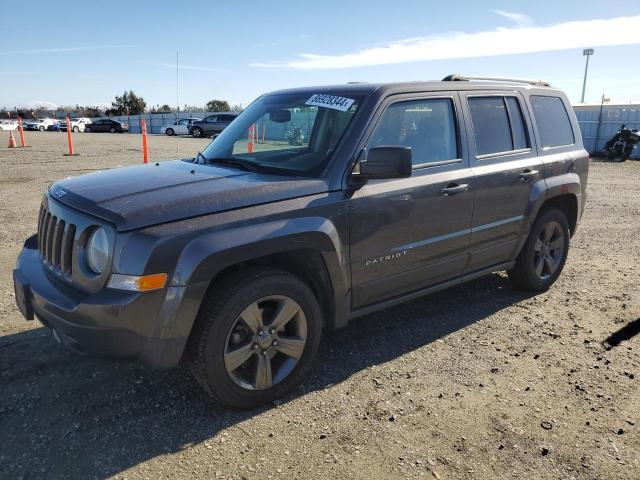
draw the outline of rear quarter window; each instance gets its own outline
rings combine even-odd
[[[558,97],[532,95],[530,98],[534,116],[538,129],[542,148],[548,148],[571,145],[575,143],[575,139],[570,120],[563,101]]]

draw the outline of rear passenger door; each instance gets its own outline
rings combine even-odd
[[[435,94],[394,96],[385,101],[364,142],[365,151],[377,146],[390,145],[411,147],[413,168],[409,178],[370,181],[354,192],[350,202],[350,254],[352,281],[352,305],[354,309],[413,292],[460,277],[467,262],[473,202],[472,175],[468,162],[465,133],[458,94],[454,91]]]
[[[490,93],[484,92],[468,92],[463,94],[470,133],[468,137],[471,165],[475,178],[475,192],[469,264],[464,273],[471,273],[505,263],[515,258],[520,239],[528,229],[527,220],[531,213],[532,204],[530,200],[534,190],[544,188],[542,164],[532,140],[534,138],[526,103],[522,95],[515,91],[510,92]]]

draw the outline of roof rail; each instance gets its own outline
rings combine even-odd
[[[471,76],[456,74],[452,74],[443,78],[442,81],[467,81],[471,80],[488,81],[499,81],[513,83],[520,83],[533,85],[540,86],[550,86],[550,83],[540,80],[534,80],[515,78],[501,77],[479,76]]]

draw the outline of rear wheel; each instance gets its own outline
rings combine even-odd
[[[194,375],[209,394],[223,405],[238,408],[251,408],[270,401],[282,396],[298,385],[311,365],[318,349],[320,339],[321,319],[320,307],[312,291],[298,278],[286,272],[269,268],[261,268],[239,272],[226,277],[211,294],[202,306],[189,342],[188,354]]]
[[[85,127],[85,133],[90,133],[91,131],[91,127],[87,127],[89,126]]]
[[[116,129],[115,127],[111,127],[110,129],[110,133],[116,133]]]
[[[40,126],[39,128],[39,132],[40,130],[41,132],[45,131],[45,127],[44,126]]]
[[[545,291],[556,281],[564,266],[568,254],[570,233],[567,219],[561,211],[555,208],[550,208],[541,213],[536,220],[524,246],[517,259],[514,268],[508,272],[511,279],[519,286],[527,290],[540,291]]]
[[[74,126],[72,130],[73,132],[78,133],[79,133],[80,130],[78,126]]]

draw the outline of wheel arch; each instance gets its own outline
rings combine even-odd
[[[210,287],[233,271],[252,266],[271,266],[298,276],[313,290],[321,306],[325,326],[331,330],[346,325],[347,304],[346,295],[348,284],[341,239],[333,223],[329,219],[318,217],[306,217],[246,226],[235,229],[225,229],[197,237],[183,248],[171,281],[171,285],[190,287],[197,292],[198,309]]]

